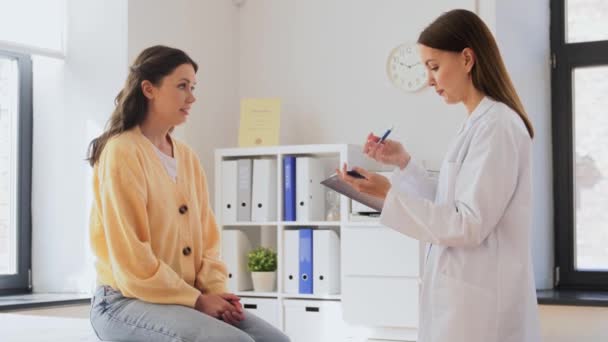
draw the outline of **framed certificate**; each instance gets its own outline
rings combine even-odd
[[[263,99],[249,98],[241,100],[241,110],[239,136],[239,147],[271,146],[279,144],[280,122],[280,99]]]

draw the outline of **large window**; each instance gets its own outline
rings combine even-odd
[[[11,53],[0,51],[0,293],[24,292],[30,290],[31,238],[31,220],[30,215],[32,126],[32,77],[31,58],[26,55]]]
[[[556,244],[556,283],[558,288],[603,289],[608,288],[608,0],[552,0],[551,13],[552,79],[553,150]]]

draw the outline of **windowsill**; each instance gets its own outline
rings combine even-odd
[[[91,295],[76,293],[34,293],[28,294],[0,296],[0,312],[12,310],[34,308],[90,303]],[[570,290],[537,290],[538,305],[581,306],[608,307],[608,291],[592,291]]]
[[[605,307],[608,307],[608,291],[596,291],[574,290],[557,290],[537,290],[537,297],[539,305],[551,305],[574,306]]]
[[[87,294],[75,293],[32,293],[30,294],[10,295],[4,296],[0,296],[0,312],[5,311],[21,309],[38,308],[45,307],[80,304],[86,304],[90,303],[91,296]]]

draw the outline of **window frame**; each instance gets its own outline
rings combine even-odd
[[[552,123],[554,210],[555,244],[555,288],[562,289],[599,290],[608,288],[608,272],[592,271],[580,271],[575,269],[575,245],[576,239],[574,191],[574,147],[573,102],[573,72],[575,68],[583,67],[608,65],[608,40],[601,41],[566,43],[566,27],[567,23],[566,10],[567,0],[551,0],[551,65]]]
[[[8,51],[0,50],[0,57],[12,59],[17,61],[19,78],[18,132],[17,161],[17,192],[16,196],[17,208],[16,216],[18,252],[17,258],[18,262],[16,275],[0,275],[0,294],[28,293],[32,291],[31,280],[31,202],[33,123],[33,93],[32,89],[33,83],[32,62],[31,55]]]

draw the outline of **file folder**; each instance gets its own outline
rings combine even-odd
[[[252,159],[238,159],[237,164],[238,179],[237,186],[237,202],[238,206],[237,211],[237,221],[251,221],[251,209],[252,165]]]
[[[230,223],[236,221],[237,203],[237,160],[221,161],[221,194],[222,198],[221,221],[223,223]]]
[[[247,267],[247,254],[252,248],[251,242],[245,233],[239,230],[223,230],[222,235],[222,258],[226,266],[228,273],[227,286],[230,292],[234,292],[248,290],[252,290],[252,279]]]
[[[323,166],[320,159],[309,157],[299,157],[296,161],[296,202],[297,206],[296,213],[296,219],[301,222],[314,221],[320,221],[324,220],[325,212],[325,204],[324,187],[320,184],[324,177]]]
[[[283,160],[284,194],[284,207],[283,213],[284,221],[296,221],[296,158],[293,156],[285,156]]]
[[[284,257],[283,264],[284,262],[283,282],[284,292],[293,294],[298,293],[299,289],[299,230],[286,230],[284,233]]]
[[[313,290],[314,294],[319,295],[336,294],[340,293],[340,243],[338,235],[334,230],[315,230],[313,237],[313,269],[314,273]]]
[[[268,222],[277,220],[277,159],[257,159],[253,161],[252,199],[252,221],[259,222]]]
[[[304,228],[299,230],[299,294],[313,294],[313,230],[309,228]]]

